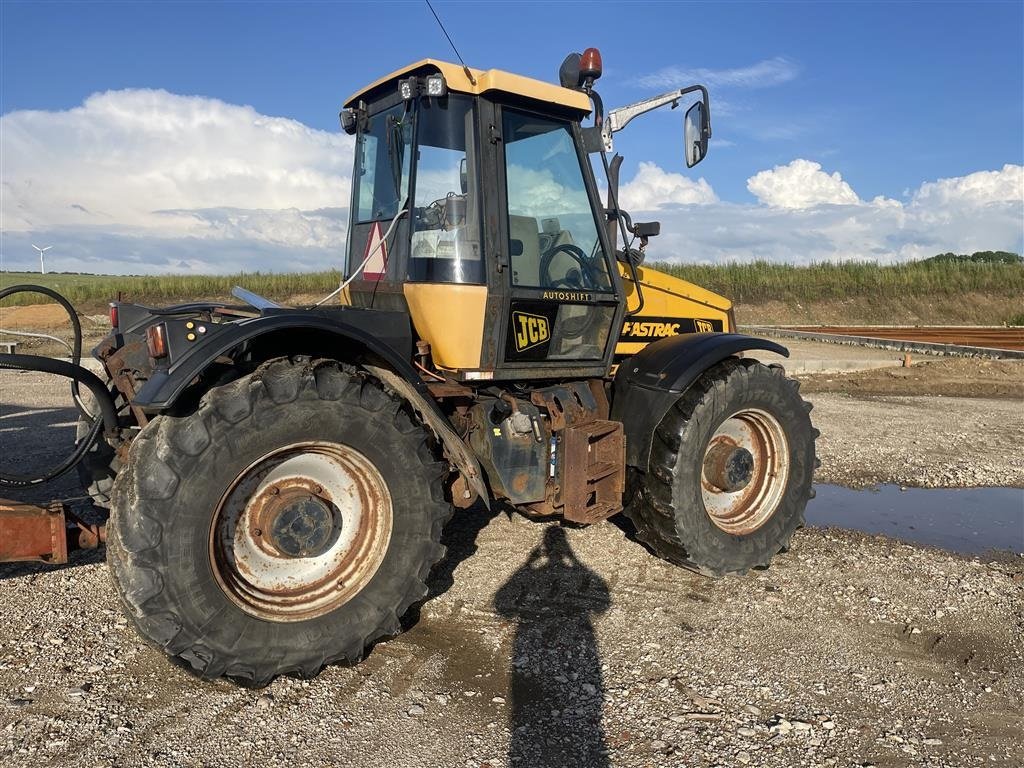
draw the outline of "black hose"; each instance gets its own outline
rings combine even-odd
[[[80,365],[81,358],[82,336],[81,327],[77,312],[67,299],[56,291],[47,287],[30,284],[19,284],[0,290],[0,300],[16,293],[37,293],[47,296],[57,302],[65,311],[72,326],[73,336],[71,362],[76,365]],[[79,412],[88,419],[93,419],[94,415],[87,410],[82,402],[77,382],[73,380],[71,386],[73,399]]]
[[[43,286],[29,285],[14,285],[0,291],[0,300],[15,293],[30,292],[43,294],[57,301],[66,311],[71,321],[74,334],[71,363],[34,355],[0,354],[0,369],[27,370],[59,375],[72,379],[72,394],[77,408],[83,415],[92,420],[90,430],[68,457],[56,467],[38,476],[26,476],[0,473],[0,486],[21,487],[41,484],[52,480],[68,471],[81,461],[100,436],[101,427],[105,426],[110,435],[118,430],[117,409],[112,395],[102,380],[80,365],[82,340],[81,326],[75,310],[67,300],[57,292]],[[85,385],[92,393],[100,409],[100,417],[96,418],[86,409],[80,398],[79,384]]]

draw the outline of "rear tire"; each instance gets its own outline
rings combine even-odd
[[[802,526],[805,506],[811,497],[817,432],[809,418],[811,404],[799,397],[799,383],[786,377],[780,366],[766,366],[753,360],[731,358],[705,372],[675,403],[653,434],[648,471],[636,477],[635,494],[625,512],[634,523],[638,538],[664,559],[714,577],[766,566],[774,555],[787,549],[794,532]],[[724,474],[714,474],[708,450],[724,445],[729,449],[746,445],[753,460],[745,486],[731,491]]]
[[[430,437],[402,400],[359,371],[332,361],[281,360],[270,361],[251,375],[209,391],[190,416],[154,418],[139,434],[114,485],[107,555],[115,587],[139,633],[179,663],[204,678],[227,676],[245,685],[261,686],[283,672],[313,677],[327,663],[360,660],[367,645],[400,632],[400,616],[428,593],[425,581],[432,565],[442,558],[441,530],[453,511],[441,488],[448,468],[436,458]]]

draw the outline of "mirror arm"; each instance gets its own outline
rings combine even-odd
[[[602,122],[601,127],[601,135],[604,142],[605,151],[613,151],[613,133],[620,131],[637,116],[671,103],[675,109],[681,97],[689,93],[700,91],[707,116],[707,136],[711,136],[709,100],[707,89],[702,85],[695,85],[653,97],[619,108],[610,111]]]

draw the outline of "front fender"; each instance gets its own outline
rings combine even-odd
[[[654,431],[679,397],[704,371],[738,353],[750,350],[766,350],[788,357],[789,351],[780,344],[764,339],[733,333],[705,333],[672,336],[650,344],[620,364],[614,383],[611,418],[623,422],[626,436],[627,464],[646,472]]]

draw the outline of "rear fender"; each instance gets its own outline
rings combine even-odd
[[[240,322],[210,327],[205,343],[193,347],[167,369],[157,369],[134,397],[132,404],[148,412],[159,413],[171,410],[194,381],[221,358],[246,344],[253,346],[272,339],[265,347],[281,354],[308,354],[358,364],[404,398],[443,445],[445,454],[463,475],[467,486],[487,504],[489,497],[479,463],[452,428],[419,375],[410,363],[412,345],[410,332],[402,333],[401,318],[391,316],[401,314],[408,329],[408,316],[403,313],[376,311],[365,318],[359,309],[340,316],[373,322],[366,327],[341,321],[338,315],[328,317],[314,312],[292,311],[265,315]],[[376,365],[365,364],[365,357],[375,360]]]
[[[620,364],[614,383],[611,418],[623,422],[627,441],[627,464],[643,471],[647,470],[654,431],[679,397],[706,370],[728,358],[748,350],[766,350],[786,357],[790,354],[784,346],[768,340],[734,333],[705,333],[673,336],[652,343]]]

